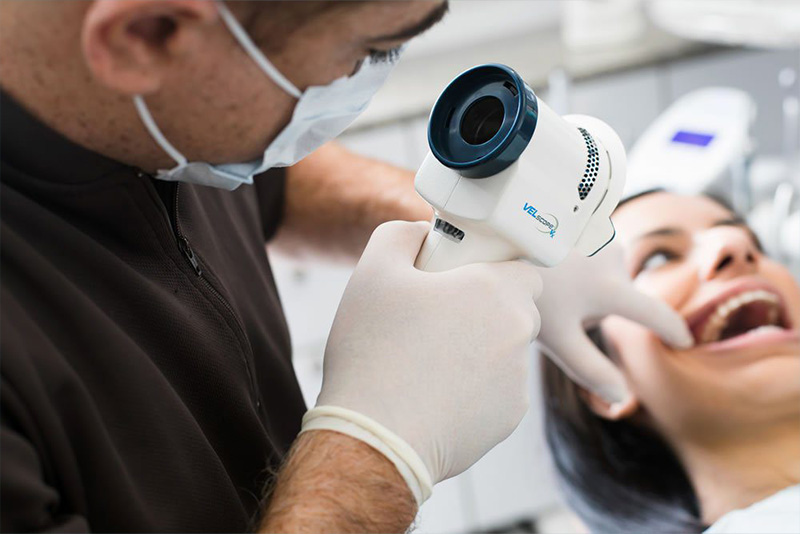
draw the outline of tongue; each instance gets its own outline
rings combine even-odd
[[[774,305],[765,302],[757,301],[746,305],[734,312],[728,319],[728,323],[720,336],[720,340],[723,340],[739,336],[759,327],[773,324],[774,320],[771,316]]]

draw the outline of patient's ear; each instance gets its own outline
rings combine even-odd
[[[611,404],[600,396],[580,387],[579,394],[588,407],[598,416],[608,420],[616,421],[628,418],[638,411],[639,407],[638,399],[634,394],[630,394],[625,400]]]
[[[616,421],[628,418],[635,414],[640,406],[638,400],[628,384],[626,388],[628,395],[623,401],[611,403],[596,393],[582,387],[578,386],[578,393],[583,402],[598,416],[608,420]],[[598,352],[598,356],[607,356],[611,363],[615,365],[622,361],[620,352],[613,340],[606,336],[601,324],[587,331],[587,335],[594,345]],[[604,322],[610,320],[606,318]]]

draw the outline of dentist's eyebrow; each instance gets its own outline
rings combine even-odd
[[[390,35],[381,36],[370,39],[371,43],[391,41],[404,41],[420,35],[441,21],[450,8],[447,0],[432,11],[424,18],[415,24]]]

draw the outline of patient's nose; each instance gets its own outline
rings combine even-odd
[[[720,227],[708,230],[698,237],[696,245],[698,251],[699,275],[702,280],[733,278],[739,276],[756,273],[758,265],[758,256],[756,248],[752,241],[741,229],[730,227]]]

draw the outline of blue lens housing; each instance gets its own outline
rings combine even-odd
[[[443,92],[436,103],[431,114],[428,131],[429,146],[434,156],[444,165],[469,178],[485,178],[503,171],[517,160],[527,147],[535,131],[538,119],[538,99],[532,90],[513,69],[501,64],[487,64],[470,69],[455,78]]]

